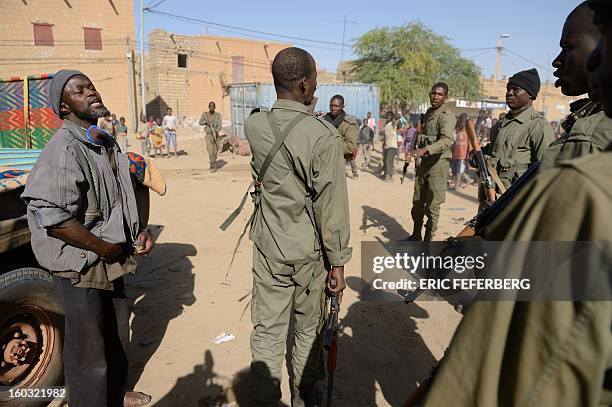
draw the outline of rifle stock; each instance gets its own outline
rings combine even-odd
[[[473,120],[467,120],[466,131],[467,135],[478,163],[478,169],[480,178],[488,201],[494,201],[496,198],[494,185],[491,177],[488,171],[484,156],[481,149],[480,143],[476,135],[476,133]]]

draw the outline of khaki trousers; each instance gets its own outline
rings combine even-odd
[[[206,132],[205,139],[208,153],[209,157],[209,164],[212,166],[217,160],[218,150],[218,146],[216,141],[212,134]]]
[[[277,406],[281,396],[280,383],[291,314],[295,316],[294,337],[291,364],[294,388],[307,392],[316,382],[325,378],[321,332],[325,316],[325,294],[324,290],[327,273],[322,259],[307,264],[291,266],[275,262],[267,258],[254,246],[253,263],[253,295],[251,309],[253,328],[250,342],[252,355],[250,393],[253,406]]]

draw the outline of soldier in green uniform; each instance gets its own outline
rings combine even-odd
[[[586,3],[582,3],[572,11],[567,18],[563,28],[560,44],[562,50],[552,63],[556,70],[553,74],[559,78],[554,85],[561,88],[563,95],[575,97],[586,94],[588,90],[588,74],[586,64],[587,58],[598,42],[600,34],[593,22],[593,13]],[[605,116],[602,110],[601,105],[589,98],[574,101],[570,106],[571,113],[562,124],[566,134],[551,143],[544,153],[540,165],[541,169],[551,168],[562,161],[603,150],[612,140],[612,133],[606,128],[607,120],[602,120]]]
[[[355,162],[355,155],[357,147],[357,135],[359,131],[359,127],[357,119],[355,117],[347,115],[344,110],[344,97],[341,95],[334,95],[330,101],[330,112],[325,115],[323,119],[334,125],[340,134],[342,140],[343,152],[344,157],[347,163],[350,164],[352,175],[354,179],[358,178],[357,168]]]
[[[540,88],[540,79],[536,68],[525,71],[519,72],[510,78],[507,85],[506,102],[511,111],[491,129],[490,143],[483,148],[483,153],[490,156],[491,164],[496,170],[503,184],[503,188],[500,192],[506,189],[524,173],[532,163],[541,160],[544,151],[554,139],[552,127],[541,114],[537,113],[532,106]]]
[[[245,133],[252,151],[251,167],[256,187],[254,195],[255,209],[250,234],[253,244],[253,296],[251,309],[254,328],[251,337],[251,389],[252,405],[276,407],[281,397],[280,384],[282,367],[291,313],[295,316],[295,342],[292,353],[293,406],[316,406],[320,397],[314,384],[325,377],[320,334],[325,315],[325,291],[340,298],[345,287],[344,266],[350,259],[348,198],[341,139],[335,126],[313,116],[308,106],[313,102],[316,85],[316,66],[313,57],[304,50],[292,47],[280,51],[273,61],[272,70],[277,97],[271,111],[254,113],[245,122]]]
[[[209,163],[211,172],[216,172],[215,164],[217,160],[218,148],[217,140],[222,126],[222,118],[221,114],[215,111],[216,107],[215,103],[211,101],[208,106],[210,111],[203,113],[200,119],[199,124],[204,127],[206,144],[209,157]]]
[[[420,138],[420,142],[410,155],[414,157],[422,157],[416,176],[411,214],[414,223],[412,235],[408,238],[409,240],[428,241],[432,240],[438,224],[440,207],[445,200],[449,165],[452,155],[453,138],[456,118],[445,104],[448,97],[448,86],[444,83],[437,83],[431,88],[430,97],[431,108],[426,112],[424,123],[424,133]],[[422,228],[425,214],[427,218],[424,239],[422,237]]]
[[[612,366],[612,301],[540,302],[505,302],[479,302],[472,305],[458,328],[425,401],[425,406],[453,405],[458,406],[490,405],[505,406],[523,405],[538,406],[579,406],[612,405],[612,387],[609,376]],[[556,168],[543,171],[524,187],[488,228],[484,237],[491,240],[542,241],[612,241],[612,150],[612,145],[601,154],[565,161]],[[607,122],[612,120],[612,0],[588,0],[589,5],[595,9],[595,20],[602,33],[602,39],[589,58],[589,69],[592,73],[589,79],[591,98],[603,103]]]

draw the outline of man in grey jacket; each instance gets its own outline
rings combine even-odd
[[[136,392],[127,392],[123,389],[127,374],[126,346],[129,339],[129,310],[123,287],[122,275],[135,272],[136,264],[133,255],[142,256],[149,253],[153,245],[152,237],[146,229],[146,219],[140,219],[129,169],[128,157],[122,153],[111,136],[96,126],[97,119],[109,113],[91,81],[79,71],[62,70],[55,74],[50,85],[49,97],[55,113],[65,122],[47,144],[31,172],[22,199],[27,203],[27,216],[31,234],[32,249],[40,265],[53,273],[54,289],[65,312],[64,364],[65,378],[71,407],[141,406],[150,402],[150,396]]]

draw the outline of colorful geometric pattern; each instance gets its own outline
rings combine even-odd
[[[11,78],[4,80],[0,80],[0,147],[19,148],[33,148],[42,149],[54,133],[62,124],[53,111],[48,98],[48,91],[52,75],[30,75],[28,79],[28,100],[27,119],[24,110],[24,80],[20,78]]]
[[[26,146],[26,138],[24,114],[23,108],[24,104],[23,81],[16,81],[12,82],[0,82],[0,147],[22,148]]]
[[[1,171],[0,174],[0,180],[5,179],[10,179],[18,177],[24,175],[28,173],[28,171],[24,170],[7,170],[5,171]]]
[[[16,189],[22,186],[26,183],[29,171],[23,170],[8,170],[6,171],[0,171],[0,192],[4,192]]]
[[[131,173],[139,183],[144,183],[146,166],[146,162],[143,156],[136,154],[137,153],[128,152],[127,155],[128,155],[130,171]]]
[[[47,76],[46,78],[32,79],[28,80],[29,112],[29,135],[32,148],[38,149],[43,148],[48,141],[53,135],[57,128],[61,127],[62,121],[57,117],[52,108],[48,95],[49,86],[51,81]]]

